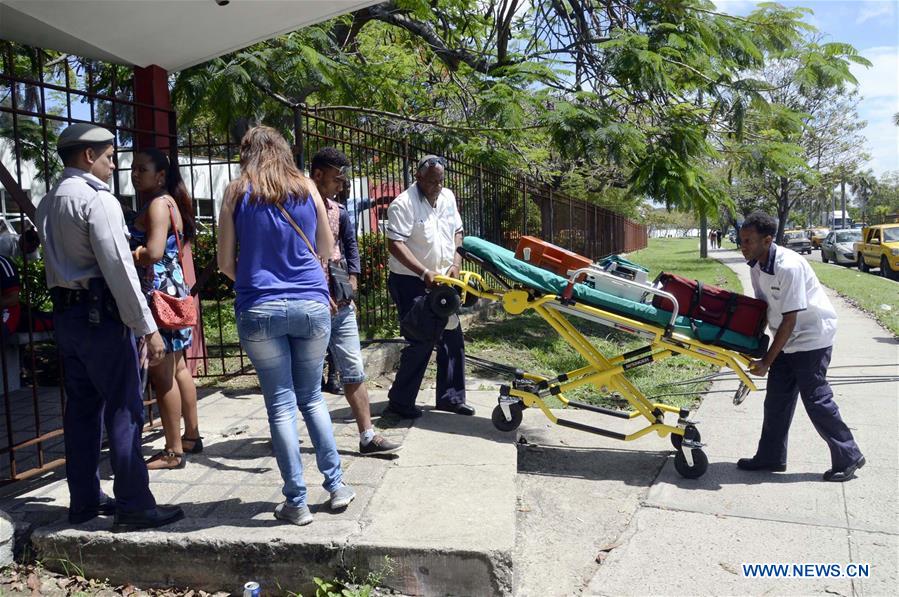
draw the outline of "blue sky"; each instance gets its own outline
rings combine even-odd
[[[783,6],[802,6],[812,9],[813,13],[805,19],[827,36],[825,40],[850,43],[866,58],[873,63],[872,67],[853,66],[852,70],[859,83],[859,91],[862,98],[858,112],[867,125],[863,132],[867,140],[867,151],[872,155],[868,166],[878,175],[889,170],[899,170],[899,128],[892,123],[893,114],[899,111],[899,0],[807,0],[803,1],[780,1]],[[713,0],[720,10],[735,15],[745,15],[752,11],[759,2],[752,0]]]

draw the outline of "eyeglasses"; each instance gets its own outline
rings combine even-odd
[[[427,156],[418,163],[417,172],[427,168],[433,167],[438,165],[446,169],[447,164],[447,160],[445,158],[437,156]]]
[[[340,176],[345,177],[349,174],[351,167],[350,165],[343,166],[339,166],[328,164],[328,166],[338,171]]]

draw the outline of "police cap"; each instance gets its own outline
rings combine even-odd
[[[57,141],[57,149],[61,150],[70,148],[100,144],[112,144],[114,139],[114,134],[106,128],[92,124],[86,123],[78,123],[70,126],[63,130]]]

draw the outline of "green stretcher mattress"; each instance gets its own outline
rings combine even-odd
[[[493,266],[499,274],[515,282],[545,293],[560,295],[568,285],[568,280],[551,272],[515,258],[514,253],[502,247],[469,235],[464,239],[462,249]],[[671,312],[646,304],[615,296],[582,284],[575,284],[573,297],[576,301],[646,323],[666,328],[671,318]],[[720,339],[716,339],[721,329],[717,326],[697,320],[690,321],[686,316],[678,316],[675,323],[675,332],[706,343],[728,348],[747,355],[757,355],[767,350],[767,336],[763,339],[747,336],[725,329]]]

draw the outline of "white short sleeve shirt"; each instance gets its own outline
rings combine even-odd
[[[767,318],[769,326],[774,334],[782,323],[784,313],[797,312],[797,320],[794,329],[783,350],[787,353],[810,351],[832,346],[837,326],[837,314],[811,267],[805,259],[792,250],[772,244],[767,262],[763,268],[758,262],[750,262],[751,281],[757,297],[768,302]]]
[[[394,199],[388,210],[387,238],[404,243],[425,268],[444,275],[452,265],[455,253],[455,234],[462,231],[462,219],[457,207],[455,195],[449,189],[443,188],[433,208],[430,203],[418,190],[417,184],[414,184]],[[396,274],[418,276],[416,272],[411,271],[391,255],[388,264],[390,271]]]

